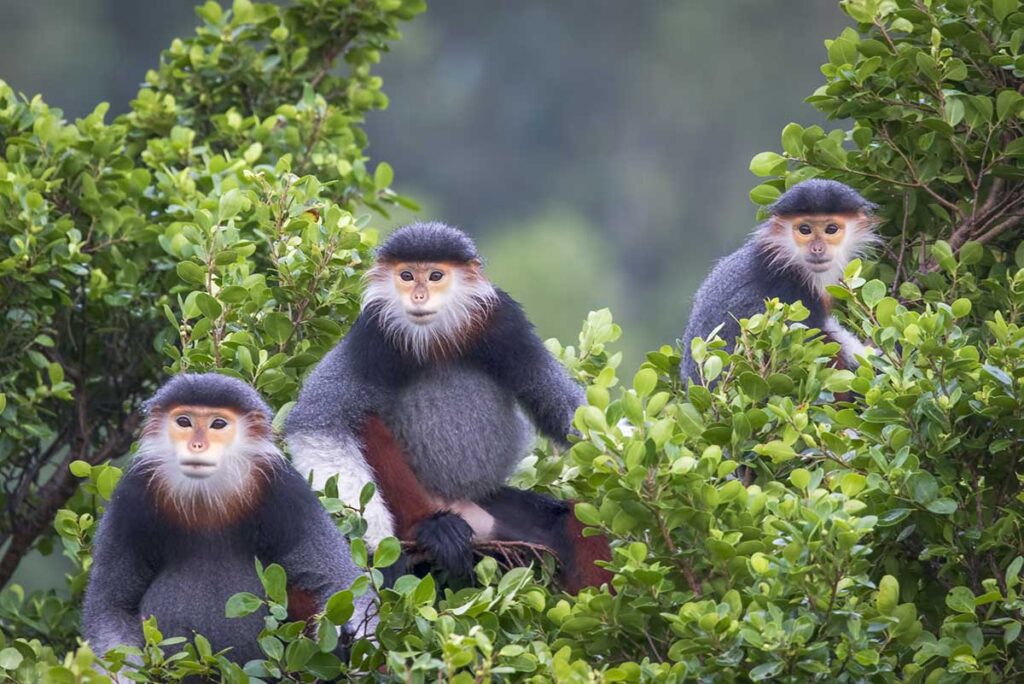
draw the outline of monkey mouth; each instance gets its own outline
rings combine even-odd
[[[808,266],[812,271],[819,272],[823,272],[829,270],[831,267],[831,260],[814,260],[808,259],[807,262]]]
[[[425,323],[430,321],[437,313],[433,311],[407,311],[408,314],[413,322],[418,323]]]
[[[214,472],[217,467],[217,463],[196,459],[188,459],[180,461],[180,467],[182,471],[187,477],[200,478],[206,477]]]

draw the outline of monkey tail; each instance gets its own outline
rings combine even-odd
[[[440,569],[446,571],[450,579],[464,580],[470,578],[473,568],[474,553],[472,543],[473,529],[463,518],[449,511],[441,511],[420,522],[416,534],[417,547]]]

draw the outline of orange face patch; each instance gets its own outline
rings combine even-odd
[[[168,432],[183,473],[191,477],[204,477],[216,471],[224,451],[234,443],[238,435],[240,416],[236,411],[222,407],[214,408],[199,406],[175,406],[167,412]]]
[[[396,263],[392,270],[395,287],[401,296],[404,308],[414,319],[421,318],[427,321],[444,306],[454,283],[454,272],[456,267],[452,264],[446,263],[418,262],[414,263]]]

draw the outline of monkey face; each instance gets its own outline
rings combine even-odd
[[[455,266],[444,263],[416,262],[418,263],[399,263],[394,265],[392,275],[395,288],[401,298],[403,308],[409,320],[418,325],[429,325],[448,303],[456,280],[454,276]]]
[[[845,262],[846,258],[844,247],[848,236],[848,226],[856,217],[841,215],[811,215],[794,217],[789,223],[793,242],[801,257],[806,268],[815,273],[823,273],[833,268],[833,261]]]
[[[240,417],[235,411],[225,408],[213,408],[198,406],[179,406],[171,409],[167,414],[167,427],[169,439],[173,445],[178,467],[183,475],[189,478],[201,479],[214,475],[223,464],[226,452],[234,446],[237,437]]]
[[[772,264],[791,269],[802,276],[804,280],[819,292],[824,292],[825,286],[839,282],[846,265],[878,239],[873,230],[877,222],[874,217],[863,213],[849,214],[802,214],[774,217],[759,229],[760,241],[770,252]]]

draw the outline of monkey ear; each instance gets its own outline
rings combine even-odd
[[[481,273],[484,265],[483,260],[478,257],[469,260],[465,263],[463,267],[472,272],[479,274]]]
[[[264,412],[256,410],[248,412],[243,417],[247,430],[250,435],[264,437],[271,437],[273,429],[269,418]]]
[[[875,230],[886,222],[885,218],[879,216],[871,212],[860,211],[857,216],[858,227],[867,230]]]

